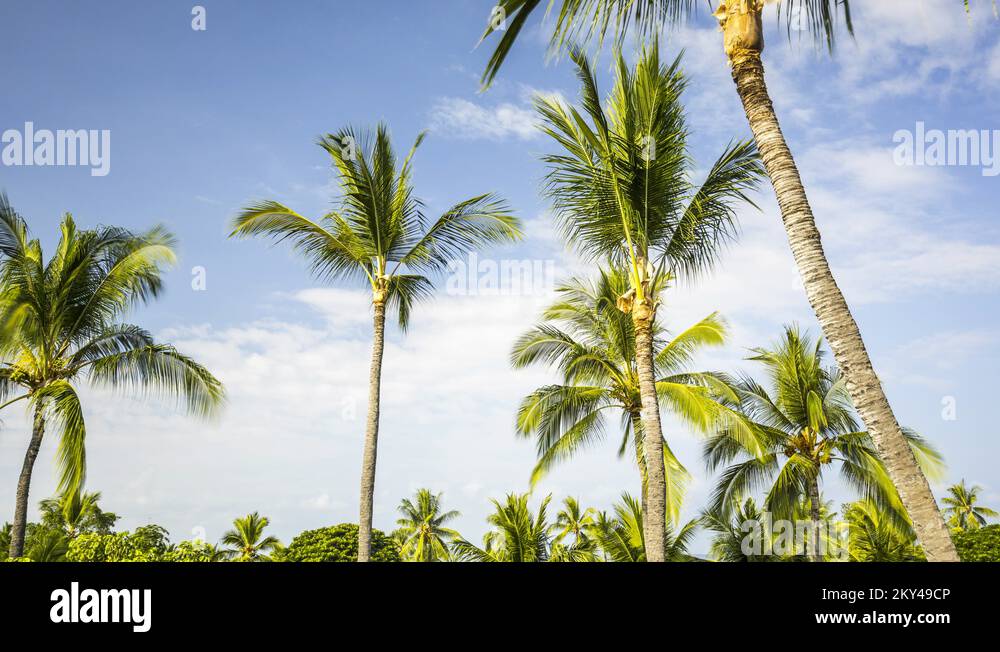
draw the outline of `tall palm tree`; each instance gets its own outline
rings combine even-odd
[[[1000,516],[995,510],[977,505],[978,495],[983,488],[977,485],[967,487],[963,478],[960,483],[948,487],[949,495],[941,500],[947,506],[944,512],[949,518],[950,525],[955,529],[962,531],[978,529],[986,524],[988,518],[996,518]]]
[[[654,325],[660,290],[677,277],[691,277],[713,265],[721,245],[735,234],[735,203],[748,200],[745,193],[754,187],[763,172],[751,143],[729,145],[712,166],[701,186],[691,183],[692,164],[688,149],[684,113],[680,98],[686,83],[676,60],[671,66],[661,65],[656,43],[644,50],[633,71],[628,68],[622,55],[617,55],[616,78],[605,110],[591,66],[582,52],[572,53],[581,83],[581,109],[565,106],[557,99],[539,97],[535,100],[544,131],[562,148],[562,152],[543,157],[549,168],[545,194],[552,200],[563,237],[585,257],[606,262],[627,276],[630,286],[617,300],[618,308],[632,316],[647,478],[646,502],[648,506],[646,542],[650,561],[663,561],[666,499],[663,441],[656,387],[654,344]]]
[[[18,482],[9,556],[22,556],[32,471],[47,425],[60,435],[57,461],[59,472],[58,493],[73,495],[84,485],[86,425],[76,384],[85,379],[94,385],[146,394],[157,393],[180,401],[193,415],[208,416],[216,412],[224,401],[223,385],[204,368],[169,344],[157,343],[145,329],[119,321],[129,310],[161,294],[163,268],[175,261],[173,237],[160,227],[140,235],[114,226],[80,231],[68,213],[61,222],[60,237],[52,256],[46,260],[39,240],[30,238],[26,221],[13,210],[4,194],[0,194],[0,409],[25,400],[32,417],[32,432]]]
[[[224,558],[241,562],[249,562],[270,561],[269,553],[280,549],[280,541],[274,536],[264,536],[264,531],[269,524],[269,518],[260,516],[257,511],[244,517],[235,519],[233,523],[234,529],[227,531],[221,539],[221,543],[229,547],[221,551]]]
[[[542,315],[545,322],[522,335],[514,345],[510,360],[516,369],[539,363],[557,368],[563,374],[563,384],[547,385],[535,390],[522,401],[517,420],[517,434],[535,438],[539,457],[531,477],[532,486],[555,465],[604,437],[607,414],[619,413],[622,433],[619,457],[632,448],[640,473],[645,501],[647,479],[641,413],[642,406],[635,351],[634,325],[631,316],[618,309],[616,300],[630,288],[626,272],[602,269],[595,283],[574,279],[556,289],[559,297]],[[723,425],[738,429],[740,420],[730,409],[714,400],[717,394],[733,393],[715,373],[690,371],[691,358],[702,348],[724,344],[727,326],[715,312],[694,325],[670,337],[657,323],[653,322],[654,362],[657,396],[661,404],[699,432],[708,432]],[[667,517],[675,521],[679,514],[689,474],[663,438]]]
[[[98,504],[101,498],[101,492],[77,492],[43,500],[39,504],[42,523],[48,527],[63,530],[70,539],[84,532],[94,532],[107,535],[119,517],[113,513],[103,511]]]
[[[504,504],[492,498],[495,512],[486,519],[493,528],[484,535],[482,549],[461,537],[456,538],[451,545],[456,559],[460,561],[487,562],[544,562],[549,560],[550,537],[546,511],[552,496],[547,496],[540,505],[537,514],[532,514],[528,504],[529,494],[507,494]]]
[[[644,543],[645,536],[644,517],[640,501],[627,493],[623,493],[619,502],[614,505],[614,517],[609,520],[598,531],[598,544],[608,560],[614,562],[646,562],[648,551]],[[663,537],[665,542],[665,560],[670,562],[689,561],[693,559],[687,550],[699,523],[694,519],[675,530],[672,525],[667,523]]]
[[[820,487],[824,469],[835,465],[846,482],[896,520],[903,522],[909,520],[868,432],[862,431],[855,418],[845,381],[835,368],[825,366],[821,338],[814,341],[794,327],[787,327],[781,341],[772,349],[758,348],[749,359],[761,363],[767,375],[768,387],[762,386],[748,375],[732,383],[740,398],[734,409],[740,409],[754,425],[751,439],[723,430],[706,440],[704,455],[711,471],[726,465],[713,496],[710,510],[725,515],[728,507],[759,489],[767,489],[765,506],[776,518],[795,520],[803,501],[808,501],[813,539],[810,544],[814,561],[822,561]],[[907,441],[929,471],[941,470],[941,459],[937,452],[916,433],[906,430]]]
[[[718,2],[713,15],[721,22],[723,41],[734,81],[758,149],[775,191],[789,243],[809,300],[837,362],[844,373],[850,395],[912,519],[931,561],[960,561],[928,483],[889,404],[866,349],[858,327],[826,259],[819,232],[794,159],[783,134],[764,78],[762,16],[765,3],[778,4],[779,17],[783,11],[791,36],[792,28],[804,29],[833,52],[839,23],[853,36],[850,0],[729,0]],[[550,41],[553,49],[559,52],[568,44],[604,39],[609,33],[620,44],[631,27],[640,37],[683,22],[697,10],[694,0],[562,0]],[[485,39],[503,26],[502,35],[483,75],[484,86],[492,82],[529,17],[542,4],[541,0],[496,0],[506,21],[491,21],[481,39]],[[546,3],[550,10],[556,0]]]
[[[444,526],[447,522],[456,518],[460,515],[458,511],[451,510],[446,512],[442,510],[441,499],[442,493],[434,494],[428,489],[419,489],[415,496],[415,500],[403,499],[398,508],[403,517],[397,521],[402,559],[421,562],[448,561],[450,556],[448,548],[449,542],[459,536],[457,532]]]
[[[265,236],[277,241],[289,240],[297,252],[306,257],[314,275],[323,280],[366,280],[371,290],[374,315],[372,356],[369,380],[369,400],[361,472],[358,561],[369,561],[380,404],[380,388],[386,309],[396,311],[400,328],[405,331],[414,304],[431,296],[434,284],[425,274],[443,271],[449,263],[480,247],[520,239],[519,223],[502,200],[491,194],[479,195],[457,203],[431,224],[425,218],[420,200],[413,196],[411,159],[425,134],[419,136],[401,166],[397,162],[387,127],[381,123],[373,133],[356,134],[350,127],[321,138],[318,144],[329,154],[340,178],[340,207],[314,221],[275,201],[264,201],[248,206],[234,221],[231,237]]]

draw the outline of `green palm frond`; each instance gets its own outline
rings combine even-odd
[[[59,434],[59,441],[57,453],[58,483],[58,492],[71,494],[80,491],[84,484],[86,473],[86,430],[81,403],[75,390],[66,380],[56,380],[41,387],[33,393],[32,403],[37,406],[41,406],[47,416],[47,421],[53,425]]]
[[[683,24],[696,13],[697,3],[693,0],[550,0],[546,4],[545,16],[554,15],[549,43],[550,55],[558,55],[572,45],[603,44],[609,38],[619,47],[630,32],[642,41],[649,36]],[[823,43],[832,52],[835,46],[837,33],[841,25],[853,37],[853,26],[849,0],[778,0],[777,20],[785,22],[789,41],[794,33],[807,33],[818,43]],[[507,18],[504,23],[494,20],[488,24],[480,40],[482,42],[495,33],[499,33],[498,40],[481,79],[484,90],[492,84],[532,14],[541,14],[538,8],[543,5],[542,0],[498,0],[493,15]],[[559,10],[552,12],[558,1]]]

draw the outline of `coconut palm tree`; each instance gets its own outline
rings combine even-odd
[[[762,54],[763,47],[762,16],[765,3],[777,4],[779,18],[783,11],[791,36],[793,29],[807,32],[833,52],[840,23],[853,36],[850,0],[728,0],[717,2],[714,14],[723,30],[723,45],[731,67],[732,75],[755,141],[775,191],[788,240],[808,298],[846,380],[849,393],[913,521],[930,561],[960,561],[929,485],[890,406],[872,364],[857,324],[827,262],[819,233],[797,166],[784,136],[765,81]],[[571,44],[603,39],[610,34],[620,44],[631,28],[641,37],[684,22],[697,8],[694,0],[561,0],[550,42],[556,52]],[[484,87],[492,82],[529,17],[542,4],[541,0],[498,0],[482,40],[499,30],[502,35],[483,75]],[[556,0],[546,3],[550,10]]]
[[[77,385],[84,379],[92,385],[172,397],[194,414],[206,417],[217,412],[225,399],[222,384],[205,368],[170,345],[156,342],[144,328],[118,321],[127,311],[160,295],[164,267],[175,262],[173,237],[160,227],[140,235],[114,226],[80,231],[68,213],[61,222],[60,236],[53,255],[46,260],[39,240],[30,238],[27,223],[10,205],[5,195],[0,194],[0,409],[24,401],[32,417],[32,432],[17,486],[9,556],[18,558],[23,552],[29,490],[33,467],[47,426],[58,432],[58,493],[73,495],[83,487],[86,470],[86,427]]]
[[[605,110],[590,63],[579,50],[572,54],[582,86],[580,111],[552,98],[536,98],[543,129],[563,150],[543,157],[549,168],[545,191],[555,207],[557,221],[565,239],[585,257],[604,262],[627,277],[629,287],[616,301],[618,308],[631,316],[635,341],[635,358],[647,478],[646,501],[648,505],[646,542],[650,561],[663,561],[666,499],[663,442],[655,377],[654,326],[660,292],[675,278],[689,278],[713,265],[722,243],[734,236],[736,203],[748,201],[746,194],[763,174],[752,143],[738,143],[727,148],[711,167],[701,186],[692,183],[684,113],[680,98],[686,83],[676,60],[671,66],[661,66],[656,43],[644,50],[633,71],[629,69],[620,53],[617,58],[616,79]]]
[[[985,525],[988,518],[996,518],[1000,516],[995,510],[977,505],[979,492],[983,489],[978,485],[967,487],[963,478],[960,483],[948,488],[949,495],[941,501],[947,506],[944,512],[949,518],[949,523],[953,529],[960,531],[975,530]]]
[[[511,362],[516,369],[539,363],[556,368],[562,373],[564,383],[539,387],[522,401],[517,420],[517,434],[535,439],[539,457],[531,477],[532,486],[554,466],[604,437],[607,415],[618,413],[622,432],[619,457],[632,448],[640,473],[645,501],[647,474],[643,444],[640,391],[635,351],[634,325],[631,316],[617,309],[617,299],[630,288],[626,272],[602,269],[595,282],[574,279],[556,289],[559,297],[543,314],[544,322],[521,336],[512,349]],[[715,312],[694,325],[670,337],[655,321],[653,325],[654,361],[657,395],[660,403],[700,433],[723,425],[738,428],[739,416],[715,400],[715,394],[733,393],[716,374],[689,370],[691,359],[702,348],[724,344],[727,325]],[[667,518],[677,520],[689,475],[663,438]]]
[[[454,556],[459,561],[488,562],[549,562],[550,537],[546,511],[552,495],[547,496],[542,502],[536,514],[532,514],[528,504],[529,494],[511,494],[507,495],[504,503],[491,499],[495,512],[487,517],[487,521],[493,528],[483,536],[483,547],[478,547],[461,537],[457,537],[452,544]]]
[[[395,311],[401,329],[406,330],[414,304],[431,296],[434,284],[425,274],[443,271],[449,263],[480,247],[520,239],[519,223],[502,200],[491,194],[478,195],[455,204],[431,224],[425,218],[422,203],[413,195],[411,159],[425,134],[420,135],[400,166],[390,142],[388,128],[381,123],[373,133],[357,134],[351,127],[321,138],[318,144],[329,154],[338,173],[341,194],[339,207],[314,221],[275,201],[263,201],[249,206],[235,219],[231,237],[265,236],[276,241],[289,240],[296,251],[307,259],[315,277],[325,280],[366,280],[370,288],[373,308],[373,344],[369,383],[369,400],[361,472],[359,541],[358,562],[370,560],[372,517],[380,405],[380,389],[386,310]]]
[[[767,489],[765,508],[780,519],[795,520],[804,500],[808,502],[813,537],[811,547],[814,561],[822,561],[821,531],[822,509],[820,490],[824,469],[836,466],[844,480],[864,497],[901,523],[909,522],[905,510],[868,432],[862,431],[855,417],[845,381],[835,368],[825,366],[821,339],[814,340],[793,326],[786,328],[783,338],[772,349],[757,348],[749,359],[762,364],[769,380],[766,388],[747,375],[731,383],[741,399],[732,408],[741,410],[754,425],[751,438],[724,430],[706,440],[704,455],[710,470],[725,467],[712,498],[710,510],[726,517],[728,508],[759,489]],[[942,464],[939,454],[914,431],[905,430],[907,441],[928,471],[939,472]]]
[[[48,527],[63,530],[70,539],[81,533],[90,532],[109,534],[119,518],[115,513],[103,511],[98,504],[101,498],[101,492],[77,492],[43,500],[39,504],[42,523]]]
[[[566,497],[563,502],[563,507],[557,512],[555,520],[550,529],[553,544],[561,544],[572,536],[572,545],[589,542],[593,534],[595,509],[591,508],[583,509],[575,497]]]
[[[627,493],[623,493],[619,502],[614,505],[614,517],[610,519],[598,531],[598,544],[609,562],[647,562],[647,549],[644,543],[645,533],[643,512],[640,501]],[[665,543],[665,560],[670,562],[690,561],[693,557],[686,551],[699,523],[693,519],[676,530],[668,523],[663,536]]]
[[[755,536],[751,528],[763,527],[765,516],[756,504],[753,498],[749,497],[744,502],[736,504],[732,510],[710,509],[703,513],[700,524],[713,534],[710,545],[710,553],[713,559],[723,562],[765,562],[779,560],[773,555],[765,554],[762,545],[760,551],[754,550],[748,537]],[[764,532],[760,531],[757,536],[762,536]]]
[[[448,543],[459,536],[457,532],[444,526],[445,523],[458,517],[460,513],[454,510],[445,512],[442,510],[441,499],[442,494],[433,494],[429,489],[419,489],[416,493],[413,501],[404,498],[397,509],[404,517],[397,521],[399,537],[402,559],[423,562],[448,561],[450,556]]]
[[[268,554],[280,549],[280,542],[275,536],[264,536],[264,531],[269,524],[269,518],[260,516],[257,511],[244,517],[235,519],[233,523],[234,529],[227,531],[221,539],[221,543],[229,548],[221,550],[222,554],[225,559],[243,562],[259,562],[272,560]]]

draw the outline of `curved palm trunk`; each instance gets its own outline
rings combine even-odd
[[[14,519],[12,524],[9,557],[14,558],[23,556],[30,482],[34,464],[38,454],[44,433],[44,418],[42,408],[39,404],[35,410],[32,434],[25,456],[17,487]]]
[[[732,0],[717,13],[723,27],[726,52],[732,65],[732,74],[758,149],[775,191],[791,249],[809,300],[846,382],[850,395],[907,510],[929,561],[960,561],[927,481],[902,433],[874,370],[857,325],[828,265],[811,209],[794,160],[781,131],[765,82],[762,60],[761,0]]]
[[[641,419],[643,427],[643,445],[646,467],[645,489],[643,493],[643,524],[646,558],[648,562],[665,562],[665,530],[666,494],[661,423],[655,384],[652,327],[654,311],[644,302],[636,301],[633,307],[632,316],[635,334],[637,373],[640,388],[641,406]]]
[[[368,413],[363,455],[360,492],[360,513],[358,539],[358,562],[366,562],[370,560],[371,534],[379,420],[381,371],[384,345],[385,301],[376,299],[374,303],[374,326],[372,356],[370,371]]]
[[[820,523],[820,497],[818,483],[818,478],[814,478],[810,481],[809,492],[811,517],[812,553],[812,561],[817,562],[825,561],[821,548]]]

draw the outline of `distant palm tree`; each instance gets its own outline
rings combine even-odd
[[[813,538],[810,546],[815,561],[822,561],[820,481],[825,468],[836,464],[844,481],[901,524],[909,521],[905,510],[868,433],[859,428],[843,378],[835,368],[825,366],[821,338],[814,341],[794,327],[787,327],[781,341],[772,349],[758,348],[749,359],[763,364],[768,377],[768,387],[761,386],[750,375],[731,383],[741,398],[733,407],[742,411],[755,426],[748,439],[743,431],[721,431],[706,442],[703,452],[710,470],[726,466],[713,495],[710,511],[725,517],[734,503],[759,489],[767,489],[765,507],[778,518],[795,520],[803,501],[808,500]],[[938,472],[942,465],[940,455],[914,431],[906,430],[907,440],[928,471]]]
[[[762,13],[766,4],[777,4],[779,17],[784,14],[788,35],[807,33],[832,52],[840,23],[853,36],[850,0],[722,0],[709,4],[723,31],[722,41],[736,89],[777,198],[784,228],[810,303],[831,346],[836,361],[844,371],[849,392],[894,483],[932,561],[960,561],[931,490],[892,411],[845,298],[829,266],[811,208],[794,159],[780,126],[764,76]],[[698,4],[692,0],[560,0],[549,43],[555,52],[611,35],[619,47],[631,28],[640,38],[682,23],[695,12]],[[540,0],[497,0],[482,39],[500,31],[499,41],[483,75],[484,86],[491,84],[531,14],[544,4]],[[551,0],[545,4],[550,11],[557,2]]]
[[[507,494],[504,504],[492,499],[495,511],[486,520],[493,528],[483,537],[483,548],[478,547],[461,537],[456,538],[451,546],[457,561],[489,562],[549,562],[549,551],[550,539],[546,511],[552,496],[547,496],[542,502],[536,515],[532,514],[528,504],[529,494]]]
[[[591,508],[582,509],[576,498],[568,497],[563,500],[563,507],[557,514],[554,522],[550,529],[553,543],[561,543],[571,537],[574,544],[586,541],[591,538],[594,525],[594,519],[595,510]]]
[[[63,531],[46,528],[42,528],[30,537],[30,543],[24,555],[35,562],[64,562],[69,548],[69,538]]]
[[[521,336],[512,349],[511,362],[516,369],[539,363],[560,370],[563,384],[542,386],[522,400],[517,419],[517,434],[535,439],[539,457],[531,477],[532,487],[554,466],[604,437],[607,416],[620,415],[622,437],[618,452],[620,458],[631,448],[639,470],[645,499],[647,478],[641,412],[641,395],[635,351],[634,327],[631,317],[617,308],[617,300],[630,286],[625,272],[602,270],[594,283],[573,279],[556,290],[560,298],[543,313],[544,322]],[[658,401],[696,431],[707,433],[719,427],[741,428],[741,416],[715,400],[718,395],[736,396],[719,375],[689,370],[691,358],[703,348],[724,344],[726,324],[716,312],[671,337],[657,323],[653,323],[654,371]],[[662,445],[666,484],[666,511],[669,519],[677,520],[690,474],[671,450],[665,438]]]
[[[266,236],[276,241],[289,240],[297,252],[307,259],[314,274],[320,279],[366,280],[370,287],[374,311],[372,359],[369,380],[369,402],[361,474],[358,562],[370,560],[372,517],[380,404],[380,388],[386,309],[396,311],[400,328],[406,330],[414,304],[432,296],[433,282],[422,274],[443,271],[448,263],[484,246],[520,239],[519,223],[502,200],[491,194],[478,195],[454,205],[431,224],[426,221],[420,201],[413,196],[411,159],[425,134],[420,135],[400,167],[391,144],[387,126],[380,124],[374,134],[357,134],[350,127],[322,138],[318,144],[329,153],[340,178],[341,206],[314,221],[277,202],[265,201],[249,206],[234,220],[232,237]]]
[[[948,490],[950,495],[941,501],[947,506],[944,512],[949,518],[949,523],[954,529],[962,531],[975,530],[985,525],[988,518],[996,518],[1000,516],[995,510],[977,505],[978,495],[983,488],[977,485],[967,488],[964,478],[959,484],[952,485]]]
[[[267,553],[277,550],[280,546],[279,540],[273,536],[264,536],[264,530],[269,524],[269,518],[260,516],[257,511],[244,517],[235,519],[233,523],[234,529],[227,531],[221,539],[221,543],[229,548],[222,551],[226,559],[242,562],[270,561],[270,557]]]
[[[419,489],[415,496],[415,500],[403,499],[398,508],[403,517],[397,521],[401,553],[401,557],[405,560],[423,562],[446,561],[450,558],[448,547],[450,541],[460,536],[455,530],[444,527],[445,523],[456,518],[460,515],[458,511],[442,511],[441,500],[442,493],[434,494],[428,489]]]
[[[57,497],[43,500],[39,504],[42,523],[49,527],[64,530],[68,537],[73,538],[83,532],[94,532],[108,535],[119,517],[115,513],[102,511],[98,504],[101,498],[101,492],[83,493],[78,491]]]
[[[140,235],[113,226],[80,231],[68,213],[61,222],[61,234],[53,255],[46,262],[40,242],[30,238],[26,221],[13,210],[4,194],[0,196],[0,409],[25,399],[32,414],[32,433],[17,486],[9,556],[18,558],[23,552],[29,489],[33,468],[47,424],[54,427],[60,437],[57,458],[59,472],[58,493],[72,495],[83,487],[86,472],[84,415],[75,383],[86,378],[92,385],[134,391],[140,394],[159,393],[183,402],[189,412],[203,416],[214,414],[224,401],[223,385],[206,369],[168,344],[157,343],[145,329],[118,321],[127,311],[160,295],[163,268],[175,261],[173,237],[160,227]]]
[[[614,517],[608,521],[599,529],[598,542],[607,559],[613,562],[647,562],[647,552],[644,542],[645,533],[644,518],[640,502],[627,493],[623,493],[620,502],[614,505]],[[665,562],[691,561],[692,557],[686,550],[699,524],[695,519],[685,524],[675,531],[672,526],[667,525],[663,536],[665,543]]]
[[[676,60],[670,67],[661,64],[656,42],[643,50],[634,70],[629,69],[620,53],[616,60],[615,83],[604,107],[591,66],[581,51],[572,54],[581,83],[581,108],[567,107],[559,99],[538,97],[535,102],[544,130],[562,150],[542,158],[549,166],[545,192],[554,204],[557,221],[565,239],[585,257],[609,264],[628,278],[630,287],[617,300],[618,309],[631,315],[634,330],[636,373],[640,394],[647,481],[646,541],[649,561],[664,561],[665,548],[666,485],[661,424],[657,394],[653,334],[659,294],[674,278],[691,277],[713,265],[723,243],[735,236],[735,205],[749,201],[745,193],[755,187],[764,174],[752,143],[731,144],[712,165],[702,185],[692,183],[693,172],[681,95],[686,83]]]

